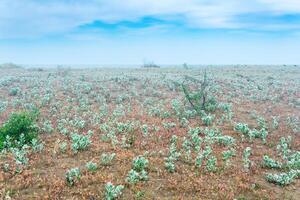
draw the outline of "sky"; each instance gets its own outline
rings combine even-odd
[[[141,64],[145,62],[153,62],[157,64],[241,64],[300,64],[300,0],[0,0],[0,63],[12,62],[19,64],[102,64],[117,65]]]

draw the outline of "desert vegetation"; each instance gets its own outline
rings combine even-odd
[[[57,68],[40,70],[17,67],[8,64],[0,69],[0,197],[4,199],[197,199],[300,199],[300,69],[296,66],[246,66],[176,67],[108,68],[83,69]]]

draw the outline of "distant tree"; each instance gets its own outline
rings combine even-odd
[[[153,61],[147,62],[148,61],[144,61],[144,63],[142,67],[145,68],[160,68],[160,66],[155,64]]]

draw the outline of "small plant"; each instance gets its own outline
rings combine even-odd
[[[75,118],[72,122],[73,125],[78,128],[81,129],[85,128],[86,124],[86,121],[80,118]]]
[[[292,183],[294,179],[299,177],[300,175],[300,152],[298,151],[294,151],[291,149],[291,145],[292,139],[290,135],[286,138],[282,137],[280,140],[279,144],[277,146],[277,150],[278,154],[283,157],[282,158],[283,162],[282,163],[278,161],[274,160],[270,158],[266,155],[263,157],[263,166],[268,168],[286,170],[290,170],[287,172],[285,172],[277,174],[267,174],[266,177],[267,181],[282,186],[288,185]]]
[[[173,172],[175,171],[175,166],[174,162],[178,160],[180,155],[182,154],[178,152],[177,151],[177,146],[176,144],[177,140],[177,136],[175,135],[173,135],[170,141],[171,143],[169,149],[169,155],[165,160],[165,166],[168,171],[172,173]]]
[[[216,138],[219,145],[230,146],[234,144],[235,143],[235,139],[233,137],[225,135],[221,135],[223,136],[217,136]]]
[[[39,143],[37,139],[33,138],[35,139],[32,139],[31,144],[32,150],[35,152],[41,152],[42,151],[44,147],[43,143]]]
[[[142,125],[141,129],[142,129],[143,136],[146,137],[147,137],[149,133],[149,129],[147,124],[143,124],[145,125]]]
[[[105,103],[104,105],[100,106],[99,110],[100,112],[100,117],[104,117],[108,115],[108,107]]]
[[[64,141],[65,142],[63,142],[59,144],[59,148],[61,153],[65,153],[67,149],[68,145],[68,143]]]
[[[136,171],[140,172],[146,168],[149,162],[147,159],[142,156],[140,156],[136,157],[133,161],[132,165],[132,169],[134,169]]]
[[[165,168],[166,168],[168,172],[172,173],[175,172],[176,167],[175,166],[174,161],[168,158],[167,157],[165,164]]]
[[[128,174],[126,180],[127,182],[131,184],[135,184],[139,181],[141,180],[140,175],[139,173],[132,169],[131,169]]]
[[[114,118],[118,118],[126,115],[125,109],[121,104],[120,106],[118,105],[113,112],[113,116]]]
[[[251,154],[251,150],[252,151],[250,147],[246,147],[246,148],[243,153],[244,168],[246,172],[247,171],[248,172],[249,171],[252,164],[251,160],[249,158]]]
[[[296,178],[300,176],[300,170],[292,170],[287,173],[273,174],[267,174],[266,177],[267,181],[281,186],[285,186],[291,184],[295,178]]]
[[[142,199],[145,194],[144,192],[140,191],[138,191],[135,196],[136,196],[136,199]]]
[[[9,91],[9,95],[12,96],[16,96],[19,92],[20,94],[21,89],[18,87],[13,87],[15,88],[11,88]]]
[[[164,128],[168,130],[176,127],[176,123],[172,122],[163,122],[163,124]]]
[[[238,131],[242,133],[243,134],[242,139],[245,135],[250,137],[251,140],[253,137],[251,133],[250,135],[250,131],[251,131],[249,127],[248,128],[248,124],[241,123],[237,123],[234,128],[235,131]]]
[[[169,156],[173,158],[175,159],[173,160],[178,160],[181,154],[178,152],[177,151],[177,143],[176,145],[177,141],[177,136],[175,135],[174,134],[171,138],[170,142],[171,142],[169,149]]]
[[[299,117],[297,116],[288,116],[286,120],[286,122],[289,128],[291,128],[294,133],[296,133],[300,132],[300,124]]]
[[[235,150],[232,149],[232,150],[223,151],[222,154],[222,158],[225,163],[225,167],[231,166],[230,165],[230,158],[234,156],[235,156]]]
[[[97,164],[91,161],[89,161],[86,165],[87,170],[91,172],[95,172],[96,171],[98,167]]]
[[[272,120],[272,129],[277,130],[279,126],[279,117],[274,117],[273,115]]]
[[[281,163],[270,158],[269,156],[265,155],[263,158],[263,166],[267,168],[273,168],[278,169],[282,168],[282,164]]]
[[[133,134],[130,134],[129,137],[126,137],[125,133],[123,136],[122,134],[121,143],[121,147],[124,148],[128,148],[132,147],[134,143],[135,137]]]
[[[224,113],[225,111],[226,116],[225,118],[230,121],[231,120],[232,112],[232,104],[228,103],[224,103],[222,102],[218,104],[218,106]]]
[[[177,117],[180,117],[182,112],[182,107],[181,102],[177,99],[173,99],[171,102],[172,108],[174,111]]]
[[[29,160],[26,156],[28,153],[27,148],[28,150],[28,146],[26,145],[25,145],[20,148],[10,148],[10,150],[14,156],[16,164],[19,165],[26,165],[28,164],[28,160]]]
[[[116,155],[115,153],[107,154],[109,153],[102,153],[101,158],[101,165],[107,166],[112,164],[112,162],[114,159]]]
[[[10,169],[10,165],[7,163],[5,163],[5,165],[4,163],[2,167],[4,172],[8,172]]]
[[[191,141],[196,152],[199,152],[201,148],[202,139],[199,135],[201,131],[202,130],[198,127],[194,128],[189,128],[188,135],[190,136],[191,140]]]
[[[290,147],[292,139],[291,136],[286,137],[288,138],[281,137],[279,144],[277,146],[277,153],[278,151],[279,155],[282,155],[284,159],[287,159],[289,154],[291,153]]]
[[[102,138],[103,141],[107,141],[111,140],[111,143],[114,148],[119,142],[114,130],[111,130],[105,134]]]
[[[197,156],[195,160],[195,164],[196,168],[200,168],[202,165],[204,159],[208,158],[208,157],[212,152],[212,148],[210,146],[206,146],[204,150],[203,151],[199,151]]]
[[[206,164],[206,168],[209,172],[213,172],[216,171],[217,167],[216,169],[217,158],[213,155],[211,155],[207,160]]]
[[[205,157],[204,156],[203,152],[201,151],[199,152],[198,153],[198,154],[195,160],[195,164],[196,168],[200,168],[202,165],[202,163]]]
[[[261,137],[264,144],[266,144],[266,138],[268,135],[268,133],[265,128],[262,128],[260,131],[260,137]]]
[[[133,131],[133,127],[131,122],[125,123],[119,122],[115,125],[117,125],[117,129],[119,133],[121,133],[128,132],[126,133]]]
[[[127,178],[126,179],[128,183],[133,184],[137,183],[139,181],[147,181],[148,179],[148,173],[144,170],[143,170],[140,172],[134,171],[136,170],[131,169],[128,174]]]
[[[188,162],[191,161],[192,158],[191,153],[192,144],[188,138],[184,137],[184,140],[182,145],[185,152],[184,156],[187,162],[188,160]]]
[[[52,133],[54,131],[54,127],[53,129],[51,122],[47,120],[43,123],[43,127],[42,130],[46,133]]]
[[[4,112],[7,108],[7,104],[9,103],[1,101],[0,102],[0,113],[1,115],[3,111]]]
[[[261,138],[264,144],[266,144],[266,140],[268,133],[265,127],[261,128],[260,131],[256,129],[255,128],[251,130],[248,126],[247,124],[241,123],[237,123],[234,128],[235,131],[238,131],[242,133],[242,141],[246,135],[249,139],[251,143],[252,142],[254,138]]]
[[[78,153],[78,151],[87,149],[88,147],[91,143],[90,139],[90,135],[81,135],[74,133],[71,135],[72,143],[72,149],[74,153]]]
[[[105,188],[105,199],[108,200],[113,200],[117,198],[122,195],[122,189],[123,191],[124,187],[123,185],[114,186],[111,182],[107,182],[109,183],[106,183]]]
[[[132,163],[132,169],[130,170],[126,179],[127,182],[131,184],[135,184],[139,181],[144,181],[148,180],[148,174],[145,170],[149,162],[147,159],[142,156],[135,157]]]
[[[100,125],[100,130],[105,133],[108,133],[110,129],[110,126],[106,123],[104,123]]]
[[[266,120],[262,117],[258,117],[257,119],[257,123],[261,129],[267,129],[267,124]]]
[[[215,115],[207,114],[206,114],[201,118],[203,122],[206,126],[210,126],[213,122],[214,118],[215,120]]]
[[[183,127],[187,127],[189,124],[189,122],[187,118],[184,117],[180,119],[180,126]]]
[[[288,167],[286,168],[292,169],[296,169],[300,170],[300,151],[296,151],[295,153],[292,153],[288,156],[286,166]]]
[[[66,173],[65,178],[66,176],[66,181],[69,186],[73,186],[75,184],[76,180],[80,180],[81,173],[79,168],[73,168],[69,170]]]

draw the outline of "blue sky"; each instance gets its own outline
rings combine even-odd
[[[294,0],[188,0],[88,0],[0,0],[0,63],[7,62],[13,62],[21,64],[140,64],[145,61],[153,61],[158,64],[181,64],[185,62],[192,64],[300,64],[300,57],[297,52],[300,52],[300,0]]]

